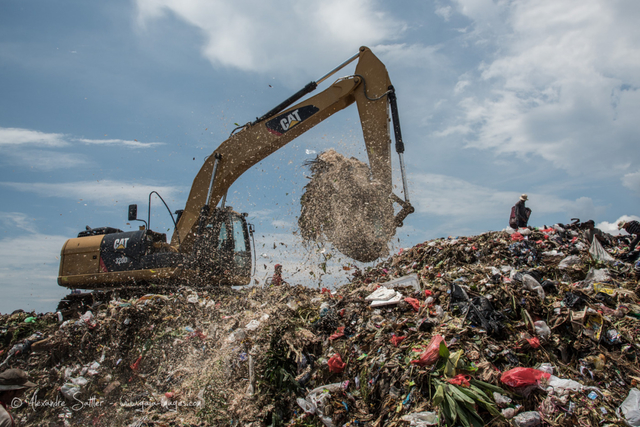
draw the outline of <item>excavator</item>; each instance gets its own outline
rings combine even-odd
[[[167,243],[166,234],[153,231],[149,228],[150,210],[147,221],[137,218],[137,205],[129,205],[129,221],[141,221],[145,223],[139,230],[126,232],[112,227],[88,228],[66,242],[61,251],[58,285],[77,290],[105,290],[146,286],[161,283],[174,287],[180,284],[211,286],[240,286],[249,284],[252,276],[252,261],[251,240],[254,227],[246,221],[248,214],[236,212],[225,204],[228,189],[244,173],[253,166],[327,118],[353,104],[357,105],[372,176],[389,196],[389,207],[396,227],[401,227],[405,218],[414,210],[409,201],[403,154],[404,150],[395,93],[384,64],[366,47],[361,47],[358,53],[318,80],[312,82],[256,120],[234,129],[229,137],[207,158],[194,180],[184,209],[176,212],[176,219],[166,204],[175,226],[171,241]],[[404,200],[392,192],[392,178],[390,122],[392,122],[402,179]],[[357,59],[355,74],[338,79],[324,91],[292,105],[316,89],[318,85]],[[394,202],[401,208],[395,215]]]

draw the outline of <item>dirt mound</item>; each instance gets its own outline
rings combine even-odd
[[[312,173],[311,181],[305,186],[305,192],[301,199],[301,212],[298,222],[303,239],[308,242],[313,241],[321,242],[325,240],[330,242],[343,254],[358,261],[369,262],[388,255],[388,242],[395,232],[393,217],[393,207],[389,197],[381,184],[371,179],[371,171],[366,164],[354,158],[347,159],[332,149],[320,154],[308,164]]]

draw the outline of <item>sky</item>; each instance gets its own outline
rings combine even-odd
[[[640,26],[640,1],[627,0],[408,0],[401,2],[354,0],[303,2],[288,0],[114,0],[109,2],[5,0],[0,3],[0,214],[0,313],[16,310],[52,311],[68,290],[57,285],[60,251],[64,242],[89,226],[135,230],[140,223],[127,221],[127,205],[137,202],[140,217],[146,217],[150,191],[158,191],[173,210],[183,209],[193,179],[205,160],[236,126],[255,119],[358,52],[359,46],[368,46],[385,64],[396,90],[404,141],[409,199],[416,209],[390,243],[391,253],[437,237],[473,235],[506,228],[511,207],[522,193],[528,193],[532,227],[592,219],[604,230],[614,232],[618,219],[640,219]],[[327,247],[303,247],[297,232],[298,203],[310,172],[303,164],[328,148],[367,161],[355,105],[330,117],[245,173],[231,188],[226,201],[256,226],[257,280],[262,284],[277,262],[283,264],[287,282],[330,287],[346,282],[352,271],[341,268],[354,262]],[[172,234],[171,218],[159,199],[151,198],[151,228]],[[394,156],[394,185],[402,192],[397,160]],[[339,72],[336,78],[353,73],[353,65]],[[329,257],[327,275],[318,266]],[[334,81],[321,85],[316,94]]]

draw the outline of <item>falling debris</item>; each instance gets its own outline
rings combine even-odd
[[[312,173],[311,181],[305,186],[305,192],[301,199],[301,212],[298,222],[303,240],[307,242],[315,241],[319,242],[328,241],[343,254],[358,261],[369,262],[388,255],[388,242],[395,232],[392,203],[381,184],[371,179],[371,169],[364,163],[354,158],[348,159],[331,149],[320,154],[308,164]]]

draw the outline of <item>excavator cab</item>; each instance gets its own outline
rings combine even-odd
[[[216,208],[209,212],[208,206],[202,209],[200,220],[194,243],[194,266],[200,278],[211,279],[221,284],[239,286],[248,284],[250,281],[252,265],[250,241],[251,229],[246,220],[246,215],[233,211],[232,207]]]

